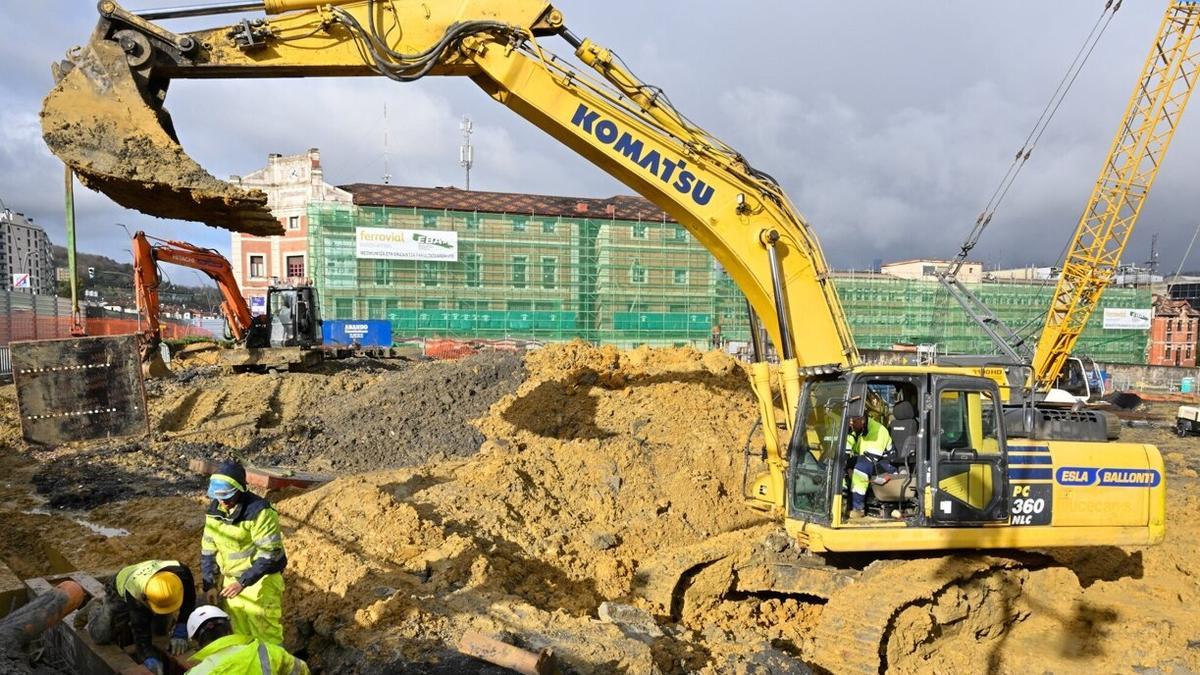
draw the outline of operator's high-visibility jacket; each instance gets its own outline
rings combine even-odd
[[[232,509],[226,510],[217,499],[212,501],[206,515],[201,551],[202,583],[205,591],[215,587],[219,590],[236,580],[244,587],[240,595],[225,599],[225,608],[235,632],[253,636],[273,644],[283,644],[282,601],[284,585],[281,573],[287,564],[277,511],[268,501],[243,489],[244,470],[237,476],[221,475],[242,488]]]
[[[846,442],[846,449],[855,455],[868,455],[878,458],[886,454],[893,446],[891,437],[887,427],[869,417],[866,420],[866,427],[862,434],[856,434],[852,430],[847,433]]]
[[[106,590],[106,603],[110,605],[111,620],[120,621],[122,613],[127,613],[130,632],[139,655],[151,656],[152,626],[155,615],[145,601],[145,588],[150,579],[159,572],[164,571],[172,573],[179,578],[183,589],[183,601],[176,615],[185,621],[195,607],[196,592],[193,577],[187,566],[175,560],[149,560],[121,568]]]
[[[187,671],[189,675],[309,675],[309,670],[304,661],[293,656],[280,646],[264,642],[249,636],[234,633],[216,640],[195,653],[192,658],[200,663]]]

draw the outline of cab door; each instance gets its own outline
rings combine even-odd
[[[979,378],[942,377],[934,376],[934,405],[930,444],[932,467],[930,518],[934,524],[953,526],[1007,522],[1009,517],[1006,454],[998,389],[993,382]]]

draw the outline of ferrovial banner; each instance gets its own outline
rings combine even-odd
[[[1105,308],[1103,318],[1103,329],[1149,330],[1151,326],[1152,310],[1148,309]]]
[[[379,228],[356,228],[356,254],[357,258],[429,261],[457,261],[457,233],[450,231],[436,231]]]

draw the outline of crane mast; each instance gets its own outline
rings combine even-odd
[[[1033,359],[1033,388],[1046,391],[1057,378],[1113,276],[1190,97],[1200,71],[1200,45],[1194,44],[1200,25],[1200,2],[1175,0],[1170,3],[1105,162],[1071,241]]]

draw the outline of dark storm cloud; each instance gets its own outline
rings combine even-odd
[[[905,3],[713,2],[596,3],[566,0],[560,4],[573,30],[618,50],[642,78],[665,87],[681,110],[778,178],[817,231],[832,265],[862,268],[874,259],[953,255],[1104,3],[1095,0],[954,3],[944,0]],[[462,184],[457,158],[459,118],[467,112],[475,119],[473,188],[602,196],[628,191],[492,101],[466,81],[431,81],[410,85],[358,78],[354,80],[176,82],[168,101],[186,149],[217,176],[250,173],[272,152],[293,153],[320,146],[330,182],[378,181],[383,173],[383,106],[388,105],[389,169],[395,183],[422,185]],[[1058,257],[1083,207],[1166,3],[1146,0],[1126,3],[977,250],[977,258],[1008,264],[1051,263]],[[34,214],[61,241],[61,168],[41,144],[36,121],[41,97],[49,87],[48,63],[87,38],[96,17],[92,0],[49,0],[0,5],[0,18],[16,37],[0,42],[0,196],[11,208]],[[1200,113],[1193,111],[1182,126],[1125,259],[1144,260],[1151,234],[1159,233],[1164,267],[1173,270],[1196,224],[1188,182],[1200,151]],[[116,222],[228,250],[228,234],[198,225],[157,220],[116,207],[103,197],[82,189],[77,192],[82,248],[124,258],[124,234],[110,224]],[[567,47],[555,39],[545,43],[562,54]]]

